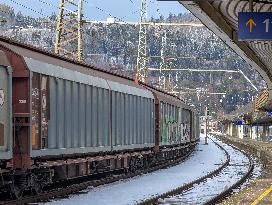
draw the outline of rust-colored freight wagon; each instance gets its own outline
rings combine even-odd
[[[15,86],[25,83],[26,85],[14,90],[14,112],[18,119],[22,116],[29,124],[28,132],[26,132],[26,136],[30,141],[30,157],[38,157],[52,155],[65,155],[81,153],[130,149],[136,149],[154,146],[154,98],[152,92],[149,91],[129,80],[114,76],[103,72],[62,61],[46,55],[1,42],[2,50],[8,50],[8,58],[12,61],[13,72],[16,77],[13,84]],[[115,121],[111,121],[111,116]]]
[[[12,71],[8,60],[6,57],[5,53],[4,53],[0,51],[0,167],[1,165],[1,159],[3,164],[4,161],[11,160],[12,158],[12,108],[11,104],[12,96]]]
[[[194,113],[192,109],[181,100],[176,97],[151,88],[147,87],[147,89],[151,90],[155,96],[156,110],[156,133],[157,137],[156,144],[158,146],[166,147],[173,146],[190,143],[192,136],[192,130],[193,128],[191,123],[193,119],[192,117]]]
[[[62,180],[67,180],[78,177],[91,175],[104,172],[109,173],[116,171],[126,172],[145,169],[183,156],[192,150],[196,143],[190,143],[192,132],[192,110],[180,100],[163,92],[137,84],[131,79],[117,75],[34,48],[0,37],[0,115],[0,171],[1,176],[0,190],[7,189],[13,193],[14,197],[20,197],[25,190],[40,191],[43,186]],[[161,134],[166,132],[166,138]],[[1,93],[2,88],[5,98]],[[185,149],[182,145],[186,145]]]
[[[193,113],[192,118],[193,116],[192,123],[192,133],[191,142],[195,142],[199,140],[200,134],[200,118],[198,113],[194,112]]]

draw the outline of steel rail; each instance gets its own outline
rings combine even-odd
[[[204,181],[208,178],[210,178],[219,174],[223,169],[229,165],[230,161],[230,156],[226,149],[218,143],[217,142],[213,142],[222,150],[223,150],[227,158],[223,164],[216,169],[210,172],[206,175],[199,178],[189,183],[179,187],[172,190],[156,196],[143,201],[138,203],[138,205],[145,205],[156,204],[157,200],[161,198],[165,198],[169,196],[178,194],[183,192],[200,183]]]
[[[110,176],[97,180],[90,180],[75,184],[70,184],[73,180],[72,179],[70,183],[69,182],[64,186],[58,187],[52,190],[50,189],[37,195],[29,196],[20,199],[7,201],[0,201],[0,205],[18,205],[31,203],[35,203],[43,201],[49,201],[50,199],[63,197],[80,191],[85,189],[89,187],[96,187],[102,185],[107,184],[121,180],[127,179],[132,177],[151,172],[164,168],[175,165],[186,159],[192,152],[194,150],[190,150],[186,155],[180,158],[167,161],[153,167],[146,169],[137,171],[132,173],[128,173]],[[193,142],[190,146],[194,146],[198,143],[197,142]],[[181,148],[186,148],[190,145],[186,145]]]
[[[243,184],[246,180],[247,179],[249,178],[252,173],[254,168],[254,164],[252,159],[248,153],[247,153],[243,150],[239,149],[233,145],[229,144],[227,145],[231,146],[234,149],[239,151],[245,155],[249,160],[249,167],[247,172],[235,183],[231,186],[220,193],[219,194],[203,204],[205,205],[209,205],[216,204],[222,201],[233,192],[233,190],[237,188]]]

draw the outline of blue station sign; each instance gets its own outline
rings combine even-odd
[[[238,17],[238,39],[241,40],[272,40],[272,12],[239,12]]]
[[[233,121],[233,124],[238,125],[244,125],[244,122],[240,120],[235,120],[237,121]]]

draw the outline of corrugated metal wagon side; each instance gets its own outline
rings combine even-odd
[[[199,140],[200,136],[200,118],[199,114],[196,114],[196,131],[197,129],[196,139]]]
[[[5,54],[1,51],[0,52],[0,167],[1,165],[1,161],[4,160],[10,160],[12,157],[12,101],[12,70],[7,59]]]
[[[186,142],[190,142],[193,135],[193,121],[194,123],[193,118],[192,111],[188,109],[183,109],[182,120],[181,119],[183,126],[183,131],[184,141]]]
[[[54,156],[61,155],[72,155],[76,154],[104,152],[116,150],[137,149],[154,146],[154,98],[151,92],[146,90],[82,73],[62,67],[25,57],[25,61],[32,74],[31,80],[32,90],[31,96],[32,106],[31,116],[32,122],[31,126],[32,152],[32,157]]]
[[[131,79],[81,63],[72,61],[50,53],[11,41],[0,37],[0,174],[1,178],[0,189],[9,192],[16,197],[20,197],[24,191],[28,190],[39,192],[41,188],[55,182],[85,176],[100,174],[137,172],[162,165],[189,153],[196,143],[187,143],[187,139],[192,133],[192,123],[191,109],[179,99],[166,93],[148,88],[136,83]],[[8,63],[4,64],[3,56],[7,56]],[[13,118],[13,128],[11,120]]]
[[[136,149],[148,147],[153,147],[155,144],[155,139],[154,137],[155,133],[154,104],[154,96],[150,91],[126,85],[118,84],[118,83],[109,81],[109,85],[112,91],[112,119],[112,144],[113,150]]]
[[[156,141],[157,139],[156,145],[161,146],[170,146],[182,144],[190,142],[191,130],[191,119],[191,111],[190,107],[176,97],[161,93],[161,92],[151,89],[156,97],[156,124],[157,122],[156,131],[156,136],[157,134]]]
[[[200,134],[200,129],[199,120],[199,116],[196,112],[192,112],[193,120],[192,136],[191,141],[194,142],[199,140]]]
[[[32,131],[31,135],[32,143],[32,157],[45,156],[67,155],[85,153],[93,153],[101,151],[111,151],[110,132],[110,109],[109,105],[110,95],[110,90],[107,81],[101,78],[91,76],[57,66],[49,64],[29,58],[25,58],[28,67],[32,72],[32,116]]]

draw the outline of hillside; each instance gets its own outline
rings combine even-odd
[[[169,26],[165,27],[150,27],[148,31],[148,56],[154,56],[148,58],[147,67],[159,68],[161,61],[159,57],[161,54],[161,37],[166,31],[167,39],[167,43],[165,55],[169,57],[165,64],[170,68],[204,68],[211,69],[213,68],[242,70],[245,74],[261,91],[264,88],[265,84],[260,75],[224,44],[205,27],[188,27]],[[179,72],[169,71],[164,74],[168,78],[170,74],[173,84],[182,88],[182,96],[188,103],[192,103],[198,109],[203,112],[203,107],[212,101],[215,113],[229,112],[236,108],[249,102],[253,96],[257,94],[240,73],[229,73],[185,72]],[[88,24],[84,26],[84,62],[95,65],[103,69],[112,70],[116,72],[122,72],[133,77],[135,70],[137,57],[138,35],[139,27],[130,25],[120,25]],[[0,8],[1,33],[9,38],[19,40],[25,43],[39,47],[49,51],[53,51],[54,47],[56,23],[56,15],[52,14],[49,18],[34,18],[29,16],[25,16],[20,13],[15,13],[12,8],[2,4]],[[168,17],[152,18],[151,20],[155,22],[195,22],[199,23],[197,19],[190,14],[184,14],[174,15],[170,14]],[[149,83],[155,85],[160,72],[149,72]],[[224,95],[210,95],[204,92],[218,92],[227,93]]]

